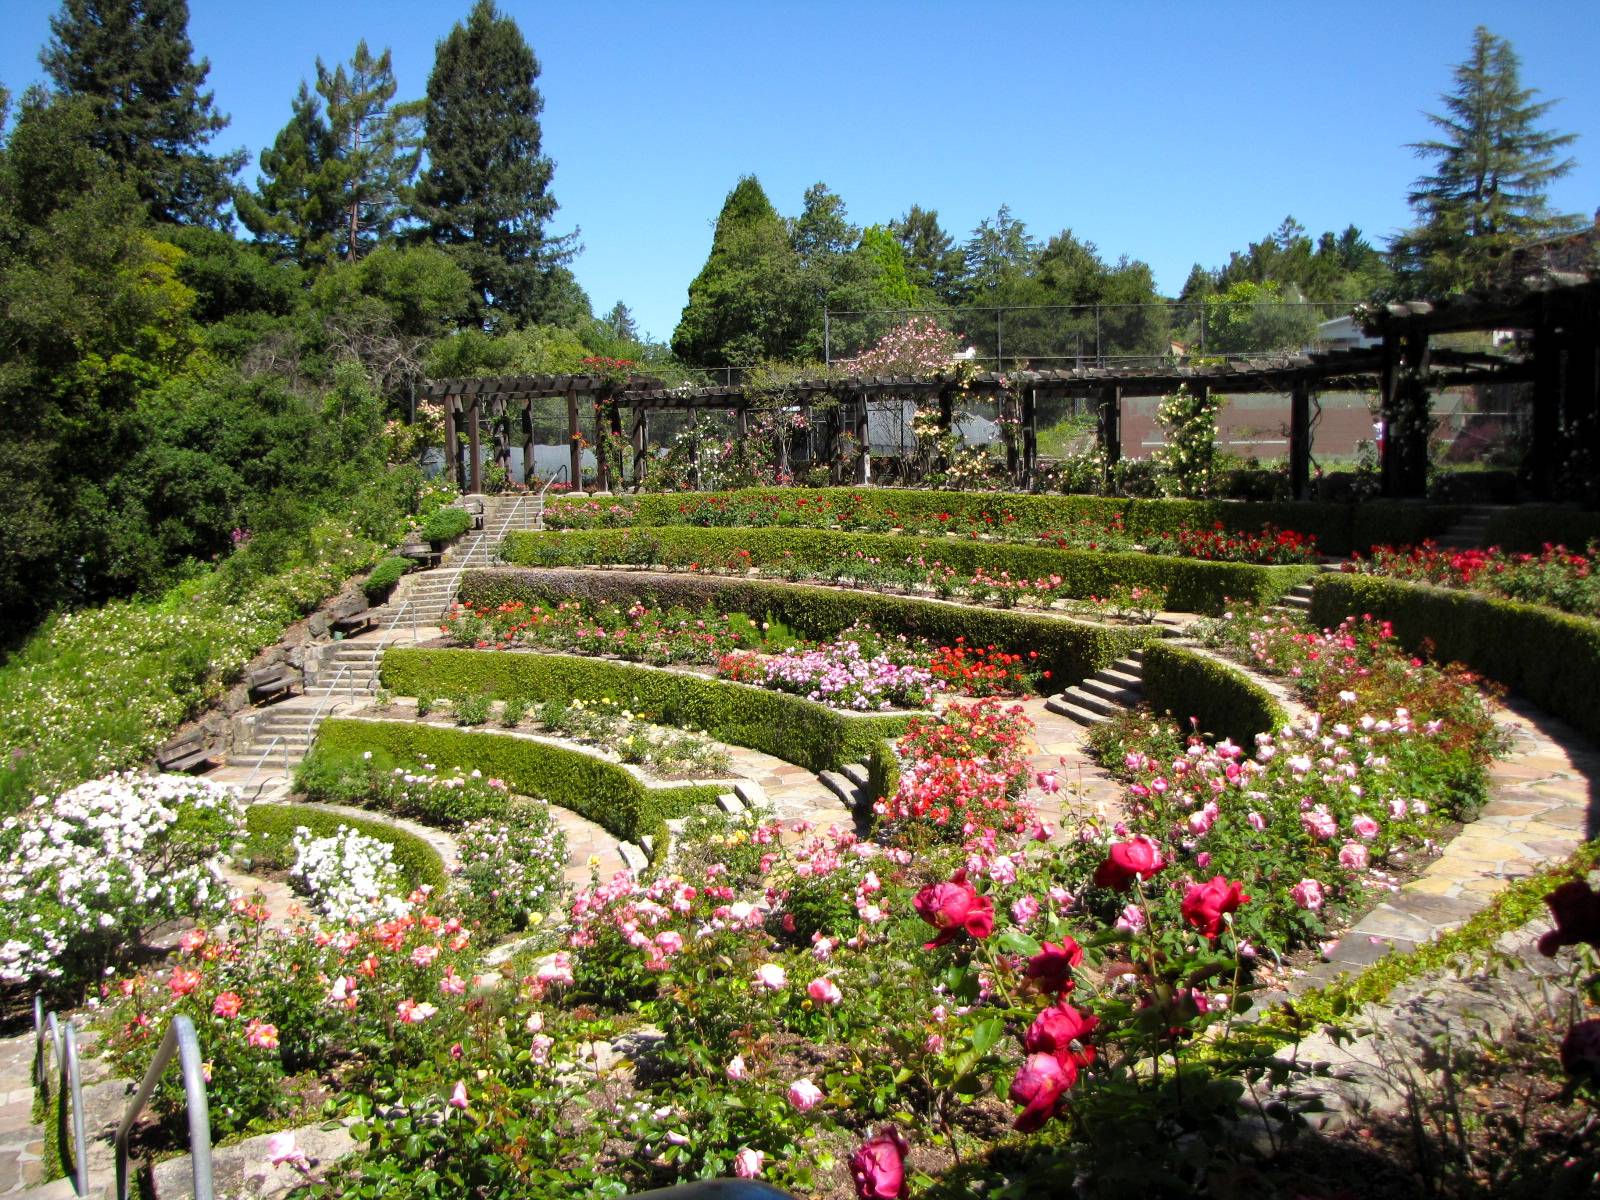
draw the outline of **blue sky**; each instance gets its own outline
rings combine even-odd
[[[1426,120],[1479,23],[1510,39],[1523,60],[1523,83],[1560,100],[1546,123],[1582,135],[1573,152],[1580,166],[1551,192],[1562,209],[1591,214],[1600,203],[1600,87],[1594,2],[1274,3],[927,3],[595,2],[564,4],[504,0],[542,64],[544,148],[556,161],[557,232],[581,226],[584,251],[573,267],[600,313],[622,298],[648,333],[669,339],[724,197],[742,173],[756,173],[781,213],[797,213],[805,187],[821,179],[842,196],[857,223],[888,222],[914,203],[935,209],[958,241],[1004,202],[1041,239],[1068,227],[1113,259],[1122,253],[1149,261],[1164,292],[1176,292],[1194,261],[1214,267],[1292,214],[1314,233],[1354,222],[1379,241],[1408,220],[1405,191],[1422,166],[1403,145],[1428,135]],[[217,144],[260,153],[288,118],[290,97],[318,57],[346,59],[359,39],[392,48],[402,96],[421,95],[437,43],[470,1],[191,0],[191,39],[208,59],[218,106],[233,119]],[[42,76],[36,56],[57,5],[49,0],[0,0],[0,80],[15,91]]]

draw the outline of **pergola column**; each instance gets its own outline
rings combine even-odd
[[[1100,394],[1098,436],[1099,445],[1106,457],[1107,468],[1113,467],[1122,458],[1121,433],[1121,389],[1113,384],[1102,388]]]
[[[606,435],[605,404],[602,398],[594,403],[594,437],[593,442],[597,465],[596,483],[598,491],[610,491],[609,448]]]
[[[862,485],[870,484],[871,472],[870,436],[867,393],[863,392],[860,396],[855,414],[855,436],[861,450],[855,472],[855,484]]]
[[[1311,442],[1310,415],[1311,387],[1305,380],[1298,380],[1292,385],[1289,439],[1289,472],[1292,498],[1305,501],[1309,494]]]
[[[1382,481],[1383,496],[1394,498],[1422,498],[1426,492],[1429,435],[1431,430],[1431,415],[1427,385],[1429,346],[1427,333],[1411,332],[1401,335],[1385,333],[1382,379],[1384,383]]]
[[[475,393],[471,398],[468,413],[470,472],[470,494],[482,494],[482,475],[480,418],[481,396]]]
[[[458,397],[452,394],[444,397],[444,467],[446,481],[451,485],[459,488],[460,480],[460,454],[457,431],[456,411],[458,403]]]
[[[1561,436],[1561,350],[1558,323],[1549,303],[1541,304],[1533,342],[1534,367],[1532,433],[1529,459],[1532,464],[1531,478],[1534,494],[1541,499],[1551,499],[1555,496],[1558,465],[1562,457]]]
[[[569,387],[566,394],[569,439],[569,483],[574,490],[581,485],[581,460],[582,450],[579,424],[577,394],[575,388]]]
[[[633,472],[633,484],[636,489],[643,485],[647,450],[646,410],[637,407],[634,412],[634,416],[630,439],[632,443],[634,455]]]
[[[1022,486],[1026,489],[1032,489],[1037,471],[1038,447],[1037,403],[1036,389],[1030,386],[1023,392],[1021,416],[1022,444]]]
[[[534,401],[530,398],[524,402],[520,413],[522,437],[523,459],[523,482],[525,486],[532,486],[537,480],[535,461],[534,432],[532,409]]]
[[[511,431],[506,398],[502,395],[496,395],[492,402],[492,417],[491,430],[495,463],[505,472],[507,483],[511,478]]]

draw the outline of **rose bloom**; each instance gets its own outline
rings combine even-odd
[[[928,950],[948,943],[964,931],[976,938],[986,938],[994,930],[993,903],[989,897],[979,895],[974,887],[966,881],[964,870],[958,870],[948,882],[925,886],[914,899],[914,908],[926,922],[941,932],[923,947]]]
[[[452,1106],[464,1110],[469,1107],[469,1102],[467,1090],[463,1081],[457,1081],[448,1103]]]
[[[1348,842],[1341,849],[1339,855],[1339,862],[1344,866],[1352,870],[1364,870],[1369,864],[1369,853],[1367,847],[1358,842]]]
[[[278,1032],[275,1026],[252,1019],[248,1024],[246,1030],[247,1044],[253,1048],[274,1049],[278,1047],[279,1043]]]
[[[1087,1045],[1087,1038],[1098,1025],[1098,1017],[1080,1012],[1068,1004],[1062,1002],[1042,1011],[1036,1018],[1024,1036],[1024,1047],[1030,1054],[1047,1053],[1072,1061],[1075,1066],[1087,1066],[1095,1060],[1094,1048]],[[1080,1049],[1074,1049],[1074,1042],[1082,1044]]]
[[[725,1069],[725,1075],[729,1081],[738,1081],[747,1077],[748,1071],[746,1063],[742,1055],[738,1055],[728,1063]]]
[[[176,999],[187,995],[198,987],[202,979],[201,972],[179,966],[174,968],[168,982],[169,991]]]
[[[910,1147],[896,1126],[883,1126],[873,1138],[863,1143],[850,1158],[850,1169],[860,1200],[902,1200],[906,1191],[905,1157]]]
[[[1361,814],[1352,819],[1351,825],[1353,832],[1364,841],[1369,841],[1378,835],[1380,827],[1377,821],[1369,815]]]
[[[818,977],[810,982],[807,986],[807,993],[813,1001],[819,1004],[838,1005],[842,1000],[842,992],[834,981],[825,977]]]
[[[1064,935],[1060,945],[1047,942],[1041,943],[1040,951],[1029,959],[1024,971],[1025,978],[1036,983],[1042,992],[1053,994],[1065,994],[1075,987],[1072,970],[1082,964],[1083,952],[1081,947],[1073,938]]]
[[[1235,911],[1251,899],[1243,891],[1241,883],[1228,881],[1225,876],[1218,874],[1208,881],[1190,886],[1181,904],[1181,911],[1184,918],[1213,942],[1221,932],[1224,916]]]
[[[1309,911],[1315,911],[1321,908],[1324,902],[1324,895],[1322,887],[1318,881],[1309,878],[1300,880],[1291,890],[1291,897],[1298,906]]]
[[[1012,1100],[1025,1106],[1014,1120],[1014,1128],[1022,1133],[1036,1131],[1059,1112],[1066,1093],[1076,1081],[1077,1067],[1070,1059],[1064,1061],[1053,1054],[1035,1053],[1028,1056],[1016,1073],[1009,1093]]]
[[[776,991],[785,988],[788,982],[786,971],[779,965],[772,963],[766,963],[758,967],[754,975],[754,985],[767,990]]]
[[[824,1092],[807,1077],[792,1082],[787,1091],[787,1099],[799,1111],[808,1111],[823,1099]]]
[[[220,993],[215,997],[212,1008],[213,1014],[228,1019],[236,1018],[241,1010],[242,998],[236,993],[229,991]]]
[[[1108,857],[1096,870],[1092,881],[1098,886],[1108,887],[1118,891],[1125,891],[1135,879],[1148,879],[1166,866],[1166,861],[1155,842],[1145,835],[1138,835],[1130,840],[1114,844],[1110,849]]]
[[[734,1160],[734,1167],[735,1175],[740,1178],[757,1178],[762,1174],[764,1163],[764,1152],[747,1147],[743,1147],[736,1154]]]

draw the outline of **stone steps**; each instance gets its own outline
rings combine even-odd
[[[1120,711],[1137,706],[1144,698],[1142,677],[1143,651],[1137,650],[1077,684],[1047,699],[1045,706],[1047,710],[1085,727],[1101,724]]]
[[[1273,607],[1282,611],[1289,611],[1309,616],[1314,593],[1313,584],[1303,583],[1293,588],[1282,596]]]

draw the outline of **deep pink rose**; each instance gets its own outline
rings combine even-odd
[[[863,1143],[851,1157],[850,1165],[858,1196],[863,1200],[901,1200],[906,1190],[904,1159],[910,1147],[896,1126],[883,1126],[873,1138]]]
[[[1561,947],[1585,943],[1600,948],[1600,895],[1585,881],[1570,881],[1557,887],[1544,898],[1550,909],[1555,928],[1541,937],[1538,943],[1539,952],[1547,956],[1554,956]]]
[[[1305,878],[1291,888],[1291,897],[1298,906],[1309,911],[1317,911],[1322,907],[1325,898],[1321,883],[1313,879]]]
[[[1147,879],[1165,867],[1166,861],[1155,842],[1145,835],[1138,835],[1128,841],[1115,844],[1110,848],[1108,858],[1096,870],[1093,881],[1097,886],[1107,887],[1120,891],[1126,890],[1135,878]]]
[[[1241,883],[1228,881],[1225,876],[1218,874],[1208,881],[1190,886],[1181,904],[1181,911],[1184,918],[1213,942],[1222,930],[1224,915],[1235,911],[1243,904],[1249,902],[1250,897],[1243,892]]]
[[[921,918],[941,932],[923,947],[928,950],[948,943],[964,931],[979,939],[986,938],[993,930],[994,923],[992,899],[979,895],[974,887],[966,881],[965,870],[956,872],[949,881],[924,887],[914,899],[914,906]]]
[[[1026,978],[1035,982],[1042,992],[1064,995],[1075,987],[1072,970],[1082,964],[1083,954],[1082,948],[1072,937],[1064,935],[1060,945],[1043,942],[1039,952],[1028,960],[1024,973]]]
[[[1014,1120],[1014,1129],[1023,1132],[1036,1131],[1060,1111],[1065,1095],[1077,1079],[1077,1066],[1069,1059],[1064,1060],[1050,1053],[1035,1053],[1028,1056],[1014,1077],[1010,1092],[1010,1099],[1025,1106]]]
[[[1086,1041],[1098,1024],[1098,1017],[1080,1012],[1068,1004],[1059,1003],[1042,1011],[1029,1028],[1024,1038],[1024,1048],[1031,1054],[1047,1053],[1072,1062],[1074,1067],[1087,1066],[1095,1060],[1095,1050]]]

